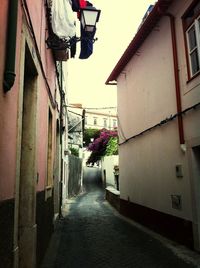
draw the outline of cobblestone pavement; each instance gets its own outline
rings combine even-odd
[[[101,189],[94,185],[86,185],[86,192],[71,201],[69,212],[64,219],[60,220],[58,223],[45,259],[42,268],[120,268],[124,267],[131,268],[186,268],[199,267],[180,258],[168,247],[158,239],[129,223],[119,216],[107,203],[104,199],[104,193]]]

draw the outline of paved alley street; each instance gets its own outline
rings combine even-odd
[[[70,210],[64,219],[59,221],[52,239],[50,246],[43,264],[42,268],[120,268],[124,267],[131,268],[187,268],[198,267],[191,263],[187,263],[161,242],[147,233],[137,228],[119,216],[117,214],[104,199],[104,193],[97,181],[95,182],[93,176],[88,176],[85,186],[85,192],[72,201],[71,199]]]

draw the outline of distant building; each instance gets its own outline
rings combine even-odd
[[[105,128],[111,130],[117,128],[118,124],[117,119],[117,115],[110,112],[104,112],[90,111],[86,110],[85,117],[85,126],[86,130],[88,128],[100,129]]]

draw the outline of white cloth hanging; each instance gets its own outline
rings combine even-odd
[[[52,3],[51,11],[52,17],[52,29],[55,34],[60,38],[69,38],[75,36],[76,32],[75,21],[75,16],[72,10],[71,3],[71,1],[69,0],[53,0]]]

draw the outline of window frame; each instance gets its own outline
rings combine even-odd
[[[97,123],[97,117],[93,117],[93,125],[95,125],[96,127]]]
[[[186,34],[187,46],[188,53],[187,54],[189,62],[189,66],[190,74],[189,72],[190,78],[191,78],[198,74],[200,71],[200,16],[198,16],[188,28],[185,33]],[[190,49],[190,43],[189,34],[190,30],[194,27],[195,36],[196,40],[196,46],[194,48]],[[195,72],[194,73],[193,69],[194,68],[191,55],[196,51],[197,51],[198,66],[198,70]]]
[[[113,128],[116,128],[117,126],[117,119],[113,119]]]
[[[107,118],[103,118],[103,127],[106,128],[107,128],[108,124],[108,119]]]
[[[198,0],[194,0],[186,11],[182,17],[183,29],[185,45],[186,60],[187,66],[188,81],[186,82],[189,82],[195,78],[200,75],[200,10],[197,11],[197,13],[193,12],[197,6],[198,6],[199,2]],[[199,70],[195,73],[193,73],[193,70],[191,57],[190,50],[189,37],[188,33],[194,25],[196,38],[197,43],[197,47]],[[193,13],[193,16],[191,16],[191,13]],[[187,21],[188,18],[189,24]],[[199,26],[198,24],[199,22]]]

